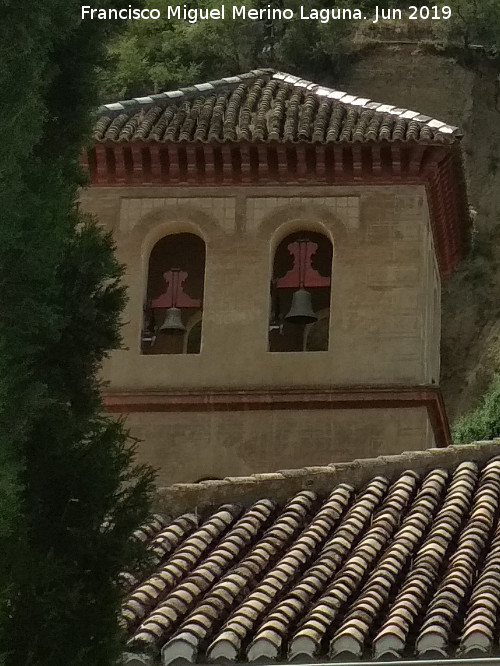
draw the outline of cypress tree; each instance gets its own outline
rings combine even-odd
[[[95,71],[102,63],[106,39],[116,25],[109,21],[81,21],[81,5],[74,0],[0,0],[0,126],[3,134],[0,155],[0,662],[8,666],[102,666],[116,663],[121,651],[121,638],[117,622],[120,592],[117,582],[119,571],[130,566],[137,556],[128,535],[148,515],[153,483],[152,470],[134,463],[134,445],[123,424],[104,415],[100,395],[99,369],[108,352],[120,344],[119,319],[125,300],[121,267],[116,261],[112,239],[92,219],[78,211],[79,187],[85,182],[77,161],[91,128],[91,113],[97,102]],[[100,6],[117,6],[110,0]]]

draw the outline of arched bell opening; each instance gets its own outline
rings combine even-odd
[[[330,240],[321,233],[309,231],[298,231],[286,237],[277,247],[274,258],[271,285],[269,332],[269,350],[275,352],[306,351],[327,351],[329,343],[329,316],[333,249]]]
[[[158,241],[152,249],[149,260],[147,289],[141,343],[142,354],[167,354],[200,353],[201,347],[202,321],[205,263],[205,244],[202,239],[192,233],[179,233],[166,236]]]

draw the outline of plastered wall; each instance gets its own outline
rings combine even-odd
[[[316,410],[296,411],[287,410],[184,413],[133,413],[128,416],[128,424],[135,436],[143,441],[139,449],[140,459],[151,464],[158,469],[158,486],[164,486],[179,482],[194,482],[205,477],[223,478],[304,466],[321,465],[363,457],[392,454],[407,450],[419,450],[434,446],[434,439],[425,407],[409,408]]]
[[[130,300],[124,315],[124,350],[115,352],[103,370],[110,392],[142,393],[177,390],[303,388],[400,385],[409,387],[439,382],[440,288],[424,187],[416,186],[356,187],[252,188],[96,188],[82,194],[82,208],[97,214],[105,227],[113,231],[120,260],[126,265]],[[158,483],[193,482],[201,478],[245,475],[429,448],[436,445],[425,407],[403,408],[189,412],[135,412],[127,417],[132,434],[141,440],[139,456],[159,469]],[[270,353],[268,347],[269,286],[274,250],[285,236],[300,229],[326,233],[333,245],[329,351],[307,353]],[[185,231],[199,234],[206,242],[206,265],[201,353],[188,355],[141,355],[139,347],[149,254],[155,243],[166,234]]]
[[[124,340],[127,350],[114,353],[104,370],[110,390],[121,391],[248,387],[383,385],[419,385],[439,382],[439,280],[432,242],[424,187],[407,186],[274,188],[96,188],[82,194],[83,208],[97,214],[104,225],[113,230],[120,260],[126,264],[130,300],[124,315]],[[324,232],[333,242],[333,260],[329,351],[309,353],[268,353],[269,284],[274,247],[289,233],[300,229]],[[140,331],[149,251],[160,237],[181,231],[197,232],[205,240],[207,248],[202,346],[200,355],[140,355]]]

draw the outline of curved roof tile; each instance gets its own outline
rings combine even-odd
[[[157,515],[133,537],[145,541],[157,560],[157,570],[138,579],[123,575],[125,585],[132,584],[123,607],[122,621],[135,654],[126,664],[140,663],[138,653],[145,651],[144,663],[155,664],[170,664],[180,657],[191,663],[227,659],[236,662],[303,660],[393,658],[490,654],[495,651],[500,608],[500,458],[492,458],[482,469],[475,463],[461,462],[452,474],[437,467],[421,477],[409,469],[391,483],[384,477],[375,477],[360,491],[345,483],[336,486],[325,500],[310,491],[300,491],[283,507],[268,499],[258,500],[244,512],[237,505],[222,505],[200,521],[195,514],[186,514],[170,522]]]
[[[95,141],[213,141],[218,142],[253,141],[306,142],[313,143],[367,141],[417,141],[427,143],[453,143],[461,136],[458,128],[420,113],[369,100],[316,84],[288,74],[262,68],[240,75],[176,90],[104,105],[99,108],[93,134]]]

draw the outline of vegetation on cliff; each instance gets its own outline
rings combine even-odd
[[[270,67],[295,73],[311,79],[334,81],[352,60],[358,48],[371,33],[372,21],[340,20],[321,21],[300,19],[300,5],[307,15],[310,9],[332,8],[332,3],[327,0],[274,0],[241,0],[246,9],[258,9],[269,7],[273,10],[292,9],[294,19],[277,18],[268,20],[233,19],[228,11],[224,20],[202,20],[194,22],[169,17],[170,0],[146,0],[146,6],[161,10],[161,19],[153,21],[131,21],[124,32],[111,41],[107,65],[101,72],[101,94],[103,101],[127,98],[236,74],[259,67]],[[408,7],[421,4],[410,0],[343,0],[334,4],[337,9],[361,9],[364,15],[371,17],[376,10],[394,8],[403,9],[403,25],[420,33],[422,37],[441,45],[452,45],[467,49],[470,45],[481,44],[489,48],[500,48],[500,3],[496,0],[448,0],[442,4],[451,7],[451,18],[409,20]],[[203,9],[220,8],[221,0],[201,0],[188,3],[185,7]],[[398,21],[387,21],[388,29],[399,29]]]
[[[496,0],[451,0],[447,3],[452,8],[452,19],[445,26],[444,34],[447,40],[453,43],[457,41],[466,48],[473,44],[477,44],[496,49],[500,49],[500,3]]]
[[[453,441],[459,444],[467,444],[475,441],[488,440],[500,437],[500,376],[496,376],[490,387],[478,407],[470,413],[458,420],[453,429]]]

